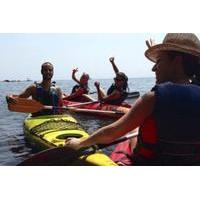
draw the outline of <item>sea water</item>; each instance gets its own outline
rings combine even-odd
[[[37,152],[30,144],[26,142],[23,132],[23,122],[27,115],[23,113],[11,112],[7,109],[7,105],[6,101],[5,96],[11,94],[18,94],[22,91],[33,82],[29,81],[19,82],[0,82],[0,165],[8,166],[9,165],[15,165],[21,161],[25,159],[31,155]],[[89,134],[100,128],[113,122],[113,119],[107,119],[103,118],[99,119],[98,117],[82,115],[74,114],[73,118],[74,116]],[[131,92],[135,91],[139,91],[141,95],[150,90],[153,86],[155,81],[154,78],[130,78],[129,81],[129,88]],[[59,80],[55,83],[62,88],[63,92],[70,93],[75,81],[70,80]],[[91,92],[95,91],[94,81],[99,81],[102,87],[106,90],[112,83],[114,79],[102,79],[100,80],[90,80],[90,90]],[[108,156],[113,147],[109,148],[103,150]],[[127,99],[127,103],[133,104],[136,99]],[[92,94],[93,97],[96,98],[96,94]]]

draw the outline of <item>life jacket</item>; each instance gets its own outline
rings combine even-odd
[[[156,99],[153,114],[147,118],[139,129],[138,142],[133,155],[133,165],[200,165],[200,87],[195,85],[189,84],[188,85],[168,83],[164,83],[156,86],[153,89]]]
[[[81,94],[78,96],[71,98],[69,99],[71,100],[81,102],[86,102],[89,100],[83,96],[81,95],[86,94],[90,93],[89,92],[89,88],[88,85],[77,85],[79,84],[75,85],[72,89],[71,94],[75,93],[80,87],[82,90],[82,94]]]
[[[88,85],[80,85],[79,84],[75,85],[72,89],[71,94],[75,93],[79,88],[82,88],[83,90],[83,94],[88,94],[89,93],[89,89]]]
[[[35,82],[36,88],[36,100],[43,104],[44,105],[48,105],[56,107],[59,106],[59,97],[58,92],[55,85],[55,82],[52,83],[50,88],[49,91],[44,90],[44,89],[40,83]],[[44,115],[58,114],[58,109],[56,108],[51,109],[53,110],[43,110],[39,112],[33,114],[33,116]]]
[[[126,99],[128,94],[125,89],[118,89],[114,83],[113,83],[107,91],[107,95],[110,95],[114,90],[118,90],[120,93],[120,98],[112,100],[106,101],[106,103],[114,105],[121,105],[124,100]]]

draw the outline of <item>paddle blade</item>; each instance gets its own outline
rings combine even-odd
[[[30,113],[34,113],[39,111],[43,109],[44,107],[41,103],[31,99],[21,98],[11,97],[14,98],[15,102],[16,103],[8,103],[8,109],[11,111],[17,112]]]

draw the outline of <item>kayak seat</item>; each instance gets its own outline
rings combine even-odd
[[[113,161],[119,165],[124,166],[131,166],[132,164],[132,158],[130,154],[125,151],[122,150],[114,152],[117,154],[122,154],[118,156],[118,159],[114,160]]]

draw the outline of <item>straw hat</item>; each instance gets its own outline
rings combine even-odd
[[[159,52],[164,51],[174,51],[186,53],[199,57],[200,57],[200,41],[195,34],[191,33],[168,33],[165,37],[163,41],[163,43],[148,47],[150,48],[146,50],[145,55],[148,59],[156,63]]]

